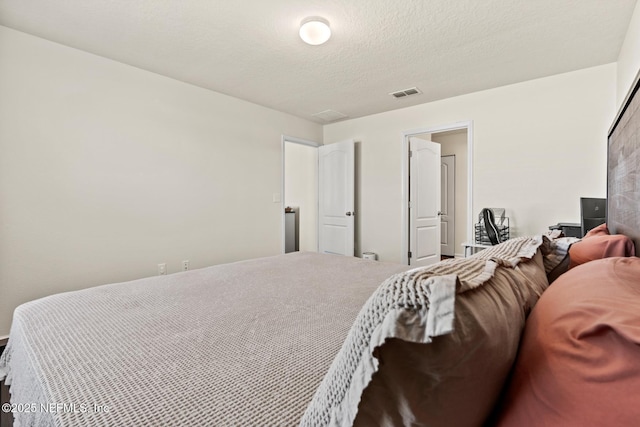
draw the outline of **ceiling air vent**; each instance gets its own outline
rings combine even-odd
[[[325,110],[323,111],[318,113],[312,114],[312,116],[325,122],[332,122],[341,119],[347,118],[348,116],[342,113],[332,110]]]
[[[398,99],[413,95],[416,95],[422,93],[418,88],[414,87],[410,88],[390,93],[390,95]]]

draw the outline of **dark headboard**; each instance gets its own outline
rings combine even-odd
[[[636,251],[636,256],[640,256],[640,94],[637,94],[640,84],[640,72],[639,72],[624,102],[609,131],[608,140],[607,195],[607,226],[612,234],[623,234],[633,239]]]

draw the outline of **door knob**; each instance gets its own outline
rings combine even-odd
[[[346,214],[346,216],[350,216],[354,215],[355,217],[355,212],[346,212],[345,216]]]

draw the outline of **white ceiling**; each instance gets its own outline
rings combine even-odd
[[[312,114],[332,109],[353,118],[616,61],[635,5],[635,0],[234,0],[0,0],[0,24],[18,30],[127,64],[321,123],[326,123]],[[330,21],[333,34],[329,42],[321,46],[308,46],[298,36],[299,23],[307,16],[321,16]],[[395,99],[388,93],[417,86],[424,93],[403,99]]]

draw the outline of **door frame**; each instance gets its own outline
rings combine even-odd
[[[466,241],[473,241],[473,128],[473,120],[465,121],[457,122],[447,125],[433,126],[405,131],[402,132],[401,179],[401,193],[402,197],[401,206],[401,260],[402,264],[409,265],[409,211],[408,207],[409,199],[409,137],[427,133],[436,133],[455,130],[466,129],[467,133],[467,236]]]
[[[309,146],[317,149],[317,148],[325,144],[314,141],[290,136],[282,134],[281,139],[281,186],[280,201],[281,209],[280,207],[281,223],[281,253],[285,254],[285,214],[284,210],[285,196],[285,148],[287,142]],[[317,197],[315,202],[316,206],[316,212],[318,209],[318,201]],[[316,245],[316,251],[319,249]]]

